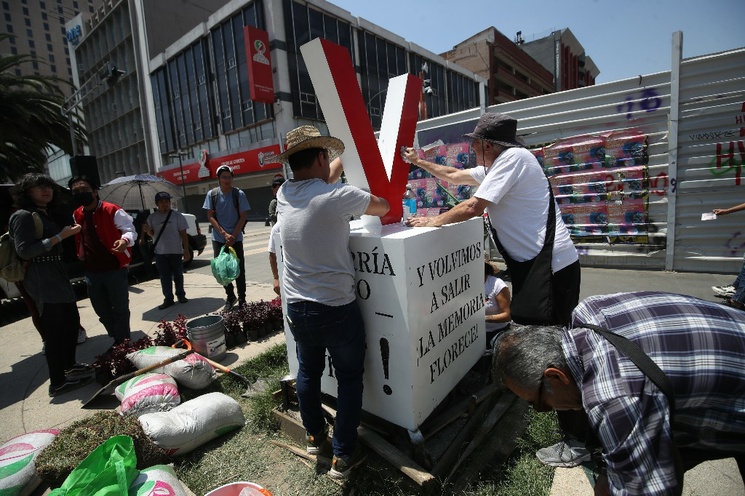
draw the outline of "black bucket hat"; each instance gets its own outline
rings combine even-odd
[[[516,137],[517,120],[505,114],[495,113],[485,113],[480,118],[473,132],[464,134],[463,137],[488,141],[507,147],[523,147],[524,143]]]

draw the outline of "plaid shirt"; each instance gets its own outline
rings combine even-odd
[[[656,292],[635,292],[596,296],[583,300],[572,313],[572,330],[563,332],[562,347],[572,374],[582,393],[583,407],[603,447],[612,494],[675,494],[677,487],[671,449],[670,413],[666,396],[620,351],[594,331],[581,328],[581,323],[595,324],[626,337],[641,347],[670,378],[675,392],[675,443],[678,448],[694,448],[712,451],[745,453],[745,312],[688,296]]]

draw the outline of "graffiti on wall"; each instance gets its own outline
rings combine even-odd
[[[634,118],[633,113],[638,111],[649,112],[653,112],[659,109],[662,105],[662,100],[655,88],[646,88],[632,94],[627,95],[623,103],[617,105],[616,109],[618,113],[626,113],[626,119],[630,120]]]
[[[743,163],[745,163],[745,143],[742,139],[736,142],[730,141],[727,143],[716,143],[715,148],[715,155],[709,165],[709,169],[712,174],[716,176],[724,176],[733,174],[737,186],[741,185]],[[735,117],[735,123],[739,128],[739,137],[745,137],[745,103],[743,101],[741,111]],[[717,139],[726,138],[730,138],[737,134],[734,129],[716,133],[716,140]],[[710,132],[704,134],[709,135],[715,134]]]
[[[648,214],[648,200],[650,195],[665,196],[673,182],[664,171],[651,179],[648,174],[647,135],[639,130],[632,130],[572,137],[532,150],[550,181],[564,221],[575,241],[648,244],[650,229]],[[477,186],[454,185],[438,180],[422,169],[412,167],[408,179],[417,195],[417,215],[435,216],[474,194]],[[475,160],[468,142],[424,146],[419,152],[423,159],[442,165],[449,165],[460,169],[473,167]]]

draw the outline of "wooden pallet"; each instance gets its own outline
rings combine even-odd
[[[467,397],[452,399],[452,405],[435,412],[422,425],[417,433],[412,433],[376,417],[365,415],[358,431],[360,441],[417,484],[425,491],[446,484],[465,489],[475,479],[487,464],[500,463],[507,459],[514,449],[516,441],[524,430],[527,404],[508,391],[501,391],[489,384]],[[286,410],[274,409],[274,415],[285,434],[301,447],[305,446],[305,430],[301,423],[293,390],[275,393],[278,398],[284,395]],[[303,449],[275,443],[304,458],[316,460],[312,455],[307,455]],[[337,414],[329,402],[324,401],[323,407],[328,417],[333,420]],[[476,451],[479,455],[464,463]],[[287,398],[292,399],[287,406]]]

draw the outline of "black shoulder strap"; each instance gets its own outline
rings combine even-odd
[[[624,337],[609,330],[591,324],[579,323],[575,327],[579,327],[591,329],[601,335],[629,358],[667,397],[672,418],[675,408],[675,393],[671,382],[667,376],[651,358],[635,343]]]
[[[239,193],[237,188],[233,188],[232,191],[233,200],[234,206],[239,217],[240,217],[239,197]]]
[[[169,211],[165,220],[161,227],[157,236],[153,244],[152,249],[154,250],[168,222],[173,211],[174,210],[169,210]]]

